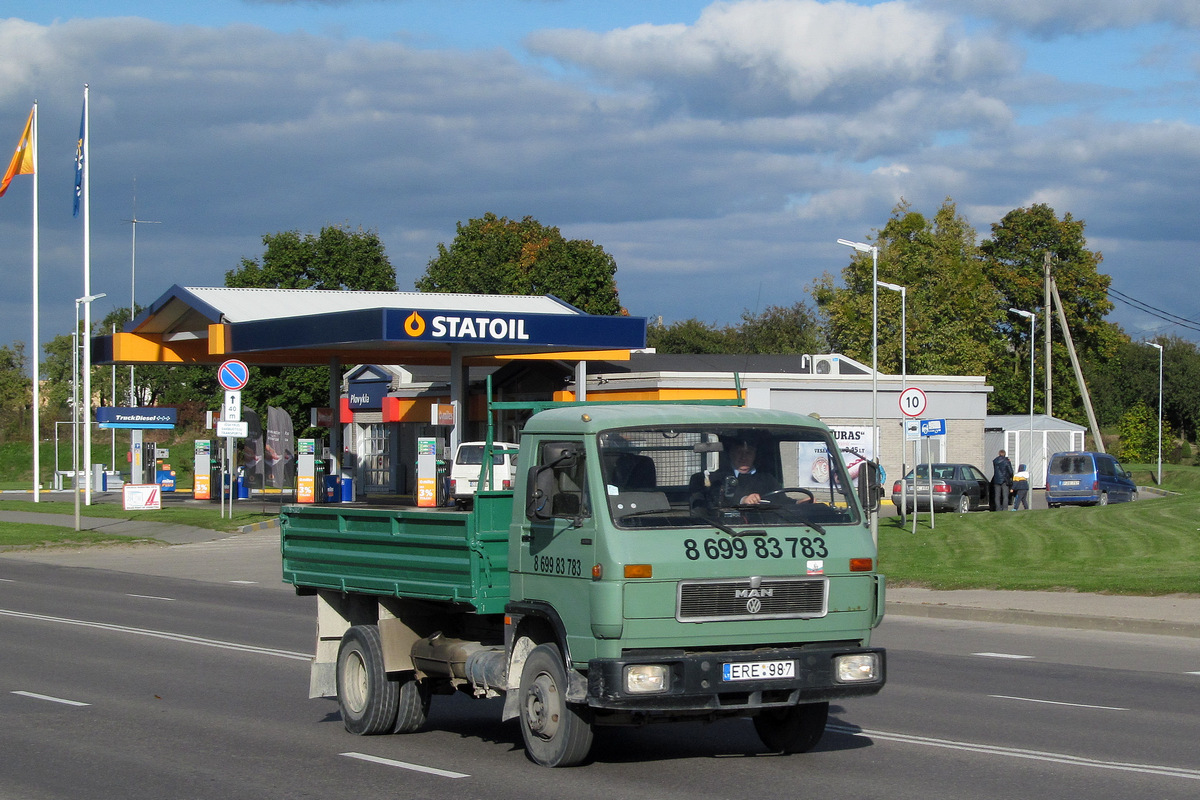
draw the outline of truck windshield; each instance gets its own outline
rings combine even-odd
[[[827,433],[820,428],[784,427],[727,427],[611,430],[599,435],[600,466],[611,516],[615,525],[627,528],[736,527],[746,525],[758,527],[805,525],[809,527],[858,523],[860,518],[853,496],[853,480]]]

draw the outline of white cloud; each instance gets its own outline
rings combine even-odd
[[[898,1],[862,6],[847,2],[820,3],[813,0],[750,0],[736,3],[716,3],[705,9],[694,25],[641,25],[599,34],[580,30],[541,31],[527,38],[532,51],[591,71],[604,81],[647,84],[667,105],[677,99],[692,112],[717,116],[780,115],[827,110],[842,111],[872,104],[896,91],[914,87],[965,87],[1013,71],[1018,55],[998,38],[964,35],[951,17]]]
[[[1094,32],[1113,29],[1126,29],[1161,23],[1187,28],[1200,28],[1200,3],[1192,0],[1050,0],[1023,3],[1017,0],[922,0],[922,4],[929,7],[991,19],[1002,24],[1044,36]]]

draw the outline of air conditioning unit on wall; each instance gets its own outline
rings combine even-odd
[[[823,375],[833,375],[838,374],[836,359],[829,356],[813,356],[812,361],[814,374]]]

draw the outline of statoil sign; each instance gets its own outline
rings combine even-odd
[[[388,340],[412,340],[433,342],[528,345],[615,346],[629,335],[644,342],[644,320],[630,317],[612,317],[571,314],[489,314],[485,313],[390,309],[387,313],[385,329]],[[614,326],[622,327],[621,332],[614,331]]]

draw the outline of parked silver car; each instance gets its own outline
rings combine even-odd
[[[978,467],[964,463],[936,463],[922,464],[892,485],[892,501],[899,509],[903,503],[908,510],[924,510],[929,510],[931,490],[930,475],[932,470],[932,504],[935,511],[955,511],[962,513],[989,506],[989,481]]]

